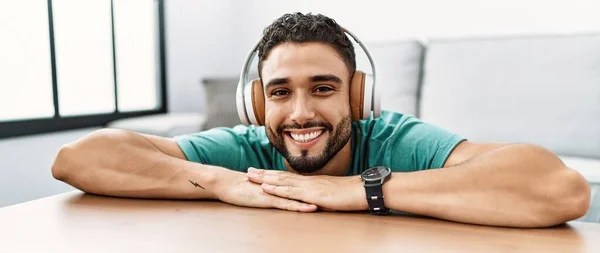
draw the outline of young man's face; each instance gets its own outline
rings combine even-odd
[[[283,43],[272,49],[262,66],[262,79],[265,91],[265,122],[266,130],[269,140],[279,152],[283,155],[294,170],[300,173],[309,173],[314,172],[323,167],[349,141],[351,132],[351,118],[349,102],[349,84],[350,74],[341,56],[330,46],[320,43],[307,43],[299,44]]]

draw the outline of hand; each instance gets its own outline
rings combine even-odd
[[[275,208],[292,211],[307,212],[313,212],[317,210],[317,206],[313,204],[302,203],[298,201],[272,195],[266,193],[261,189],[261,185],[249,181],[244,173],[233,171],[224,171],[217,183],[214,185],[216,186],[215,190],[217,198],[222,201],[231,204],[241,206],[264,208]]]
[[[263,191],[274,196],[301,201],[307,203],[315,204],[321,208],[330,210],[351,211],[368,210],[368,205],[364,187],[360,178],[356,176],[344,177],[327,176],[323,175],[315,176],[305,176],[283,171],[262,170],[253,168],[249,168],[247,175],[248,179],[255,183],[260,184]]]

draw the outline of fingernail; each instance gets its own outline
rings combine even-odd
[[[251,172],[257,172],[260,170],[253,167],[249,167],[248,171]]]
[[[316,208],[316,206],[312,204],[305,204],[305,208],[311,210],[317,209]]]

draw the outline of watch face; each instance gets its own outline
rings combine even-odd
[[[364,172],[363,171],[362,177],[367,181],[381,180],[390,174],[390,169],[387,168],[383,166],[379,166],[377,167],[369,168],[369,169]]]

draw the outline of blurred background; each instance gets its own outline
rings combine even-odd
[[[300,1],[266,0],[0,0],[0,161],[0,207],[25,202],[74,189],[52,178],[50,170],[53,159],[60,147],[102,127],[112,127],[165,136],[174,136],[219,126],[231,126],[239,123],[235,109],[234,92],[243,63],[265,27],[282,14],[296,11],[327,14],[360,38],[371,50],[378,69],[378,84],[385,87],[383,109],[400,111],[460,133],[476,141],[506,141],[531,142],[542,145],[557,153],[594,183],[600,183],[600,22],[597,14],[600,6],[598,0],[434,0],[358,1],[310,0]],[[371,73],[364,55],[357,47],[359,67]],[[598,211],[586,216],[588,220],[600,219]]]

